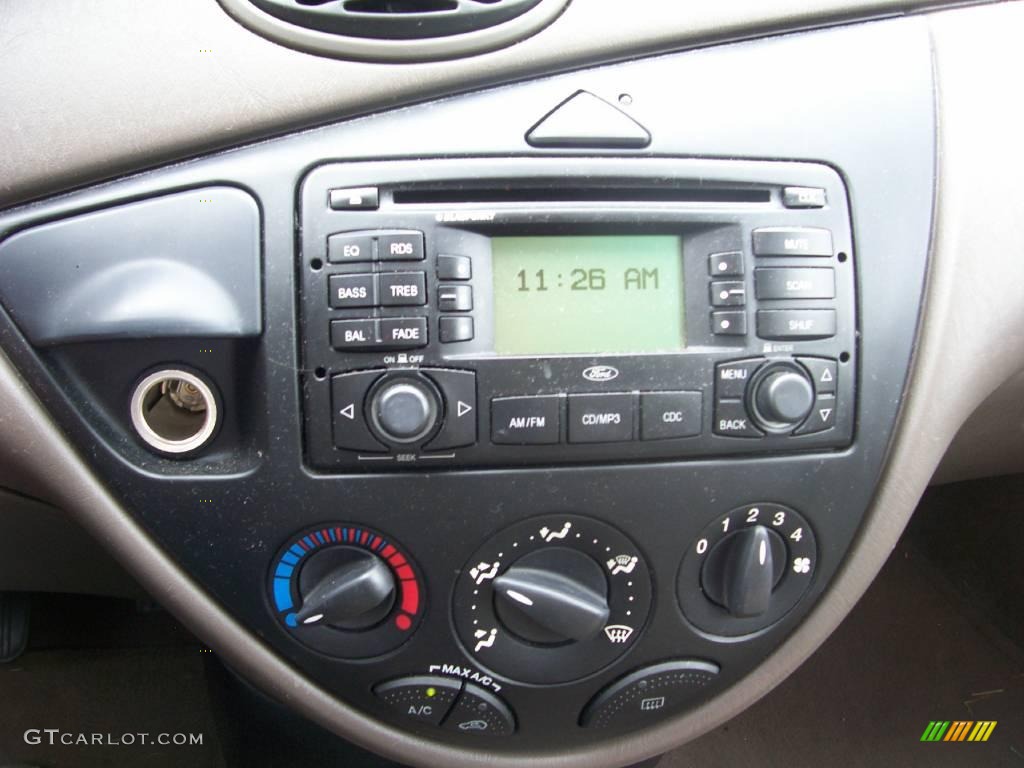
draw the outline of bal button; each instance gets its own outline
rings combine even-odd
[[[385,439],[399,443],[413,443],[425,437],[432,431],[438,420],[437,396],[422,382],[410,379],[387,382],[373,395],[371,409],[373,424]]]

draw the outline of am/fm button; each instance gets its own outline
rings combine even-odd
[[[494,398],[491,402],[491,416],[492,442],[496,444],[524,445],[535,444],[551,444],[558,443],[560,438],[560,426],[559,421],[561,397],[556,395]]]

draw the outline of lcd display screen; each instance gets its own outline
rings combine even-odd
[[[500,355],[541,355],[668,352],[685,348],[682,240],[676,235],[590,235],[586,236],[528,236],[492,238],[494,292],[495,352]]]

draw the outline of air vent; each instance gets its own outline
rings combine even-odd
[[[389,61],[420,61],[459,57],[509,45],[534,33],[557,17],[569,0],[219,0],[225,9],[240,22],[257,32],[286,45],[315,53],[353,59]]]

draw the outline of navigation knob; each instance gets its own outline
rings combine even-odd
[[[723,607],[736,617],[743,618],[761,615],[768,610],[773,590],[783,574],[786,557],[785,543],[779,535],[761,524],[742,529],[724,538],[709,552],[701,574],[701,585],[708,598]]]
[[[395,602],[396,584],[391,570],[380,557],[361,548],[349,546],[337,546],[319,552],[311,557],[302,570],[299,580],[301,606],[295,614],[298,625],[326,624],[334,628],[352,631],[367,629],[381,622],[390,612]]]
[[[814,389],[807,376],[792,367],[770,367],[754,382],[753,406],[759,422],[769,429],[787,429],[801,423],[809,413],[814,403]]]
[[[608,586],[603,570],[590,556],[573,549],[554,546],[525,555],[494,581],[496,614],[501,623],[511,632],[524,640],[540,645],[558,645],[586,640],[598,634],[606,625],[609,617]]]
[[[432,432],[439,419],[439,399],[432,386],[420,379],[403,377],[386,381],[373,392],[370,399],[370,416],[373,425],[385,440],[397,443],[414,443],[423,439]]]

